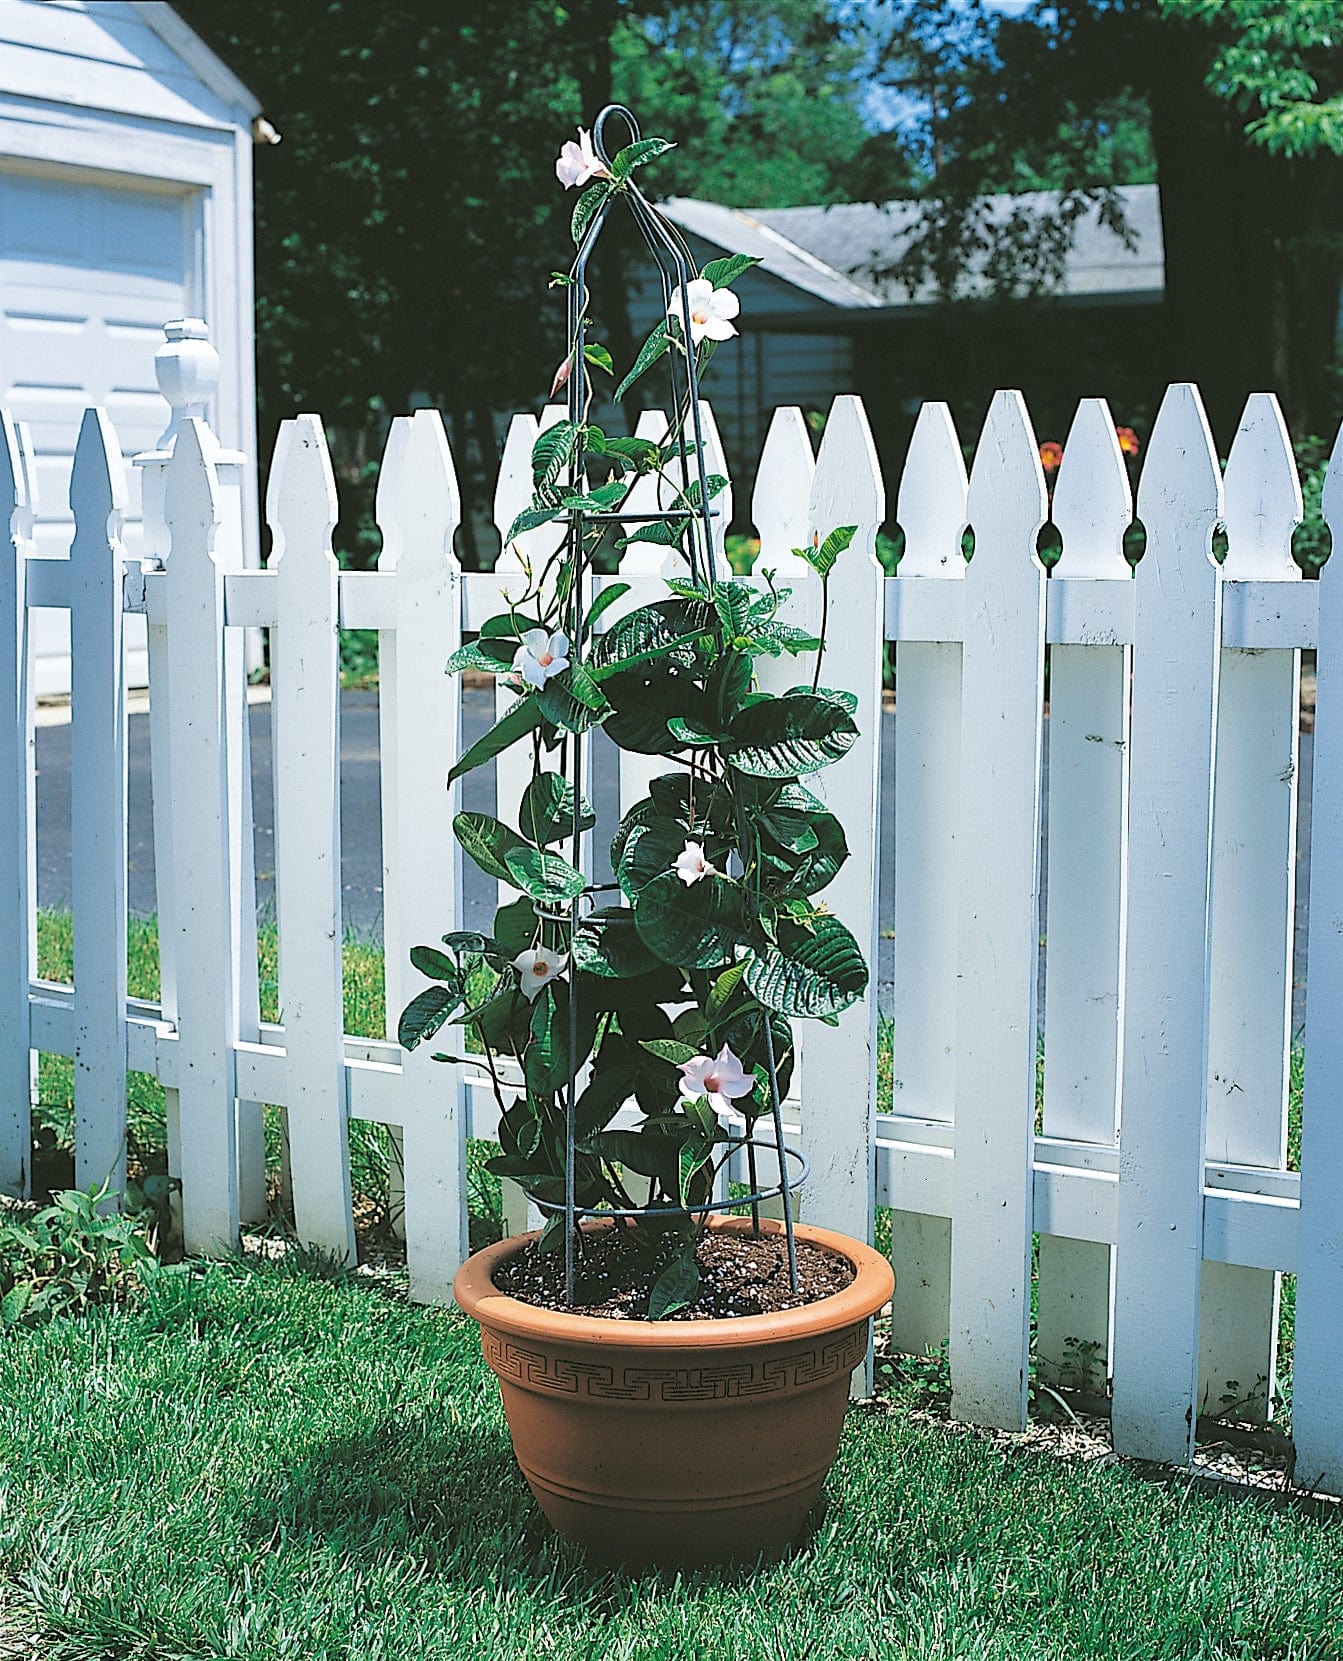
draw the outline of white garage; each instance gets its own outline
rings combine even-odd
[[[70,462],[83,407],[101,403],[111,415],[127,457],[153,446],[167,415],[152,370],[164,323],[187,315],[205,318],[221,357],[221,384],[209,417],[225,444],[255,453],[252,270],[252,125],[260,106],[243,85],[166,4],[134,0],[0,0],[0,402],[31,427],[38,463],[45,553],[64,553],[73,529],[67,501]],[[66,615],[42,612],[36,619],[36,686],[40,697],[69,689]],[[127,467],[131,499],[125,540],[131,552],[139,547],[138,470]],[[128,636],[132,683],[144,683],[142,634]],[[247,511],[255,528],[255,498]]]

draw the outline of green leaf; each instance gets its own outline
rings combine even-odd
[[[627,907],[597,907],[585,917],[573,934],[572,953],[575,966],[580,970],[604,979],[629,979],[649,973],[657,968],[660,962],[641,940],[634,925],[633,913]]]
[[[552,521],[560,515],[564,510],[560,503],[549,506],[534,506],[524,509],[517,514],[503,540],[507,543],[511,542],[517,537]]]
[[[412,965],[428,978],[453,984],[458,983],[459,975],[456,963],[446,954],[432,947],[426,946],[417,946],[412,948],[409,955]]]
[[[659,446],[651,440],[635,437],[620,437],[612,439],[605,439],[600,446],[593,446],[594,453],[617,460],[623,465],[639,473],[646,472],[658,464],[661,458]]]
[[[711,1020],[721,1013],[739,987],[745,972],[746,965],[744,960],[728,968],[714,980],[707,999],[706,1012]]]
[[[786,1016],[823,1017],[840,1013],[861,997],[868,983],[868,971],[858,944],[848,929],[834,916],[821,914],[808,929],[783,919],[779,922],[777,944],[769,944],[753,955],[746,968],[746,984],[762,1004]]]
[[[731,958],[744,930],[742,892],[738,883],[719,875],[710,875],[687,887],[674,871],[668,871],[642,886],[634,903],[636,923],[643,940],[662,961],[686,968],[713,968]]]
[[[633,901],[648,883],[664,875],[670,875],[683,888],[673,869],[674,862],[684,849],[686,834],[681,824],[654,814],[647,814],[617,833],[619,852],[614,863],[617,880],[626,896]]]
[[[712,1155],[713,1143],[709,1141],[707,1148],[703,1139],[696,1139],[682,1144],[678,1162],[678,1196],[683,1207],[691,1204],[690,1189],[695,1177],[708,1163]]]
[[[793,550],[795,554],[807,561],[823,578],[828,577],[839,554],[849,548],[858,526],[844,526],[834,529],[820,544]]]
[[[530,899],[524,897],[499,908],[496,912],[493,927],[494,937],[503,955],[511,959],[532,945],[537,932],[537,920],[534,907]]]
[[[536,698],[526,697],[514,706],[460,758],[448,774],[449,784],[492,759],[516,742],[532,733],[545,717]]]
[[[17,1325],[22,1318],[30,1303],[33,1289],[31,1282],[17,1282],[0,1300],[0,1327],[8,1329]]]
[[[602,345],[594,343],[584,347],[584,357],[587,362],[600,369],[609,375],[614,375],[614,363],[608,350]]]
[[[668,1190],[674,1191],[678,1172],[679,1143],[670,1137],[652,1134],[647,1131],[619,1130],[605,1130],[588,1137],[579,1150],[621,1165],[639,1174],[663,1183]]]
[[[465,850],[486,874],[510,886],[521,886],[507,866],[506,860],[510,852],[530,846],[519,835],[493,816],[477,812],[463,812],[457,814],[453,821],[454,833]]]
[[[564,509],[592,513],[604,512],[618,506],[623,502],[629,488],[621,479],[615,479],[595,487],[586,493],[566,494],[561,504]]]
[[[556,772],[542,772],[533,778],[525,791],[519,812],[519,829],[524,837],[539,846],[562,840],[574,832],[575,793],[571,783]],[[578,830],[582,832],[592,828],[596,821],[595,812],[585,799],[580,799]]]
[[[667,728],[680,744],[693,748],[705,748],[718,746],[728,742],[727,735],[720,732],[706,730],[691,722],[679,717],[668,719]]]
[[[601,722],[610,712],[611,706],[598,686],[594,677],[583,665],[575,663],[561,675],[548,680],[535,699],[547,719],[568,732],[583,733]]]
[[[611,184],[607,181],[599,181],[588,186],[580,195],[575,203],[571,219],[571,235],[575,245],[580,245],[594,217],[611,194]]]
[[[658,1058],[678,1067],[694,1058],[698,1052],[691,1045],[674,1040],[663,1039],[641,1041],[641,1047]]]
[[[445,673],[451,674],[467,670],[478,670],[496,675],[511,665],[515,650],[511,642],[494,644],[476,641],[463,645],[450,657],[445,666]]]
[[[457,1009],[462,1006],[463,1000],[460,990],[436,985],[424,990],[409,1003],[401,1014],[398,1025],[398,1041],[405,1050],[412,1050],[425,1039],[433,1036]]]
[[[738,712],[728,726],[734,746],[725,757],[737,771],[764,778],[793,778],[815,772],[841,758],[851,747],[859,731],[851,715],[829,697],[800,694],[774,698],[761,698]]]
[[[583,632],[587,633],[608,608],[630,591],[631,586],[628,582],[614,581],[606,584],[596,596],[586,612],[583,623]]]
[[[578,441],[580,429],[571,421],[562,420],[540,432],[532,449],[533,482],[536,489],[541,490],[555,485],[561,473],[573,456]]]
[[[539,1254],[546,1255],[563,1250],[566,1225],[565,1214],[561,1213],[550,1217],[543,1227],[537,1241],[537,1250]]]
[[[675,147],[673,142],[659,136],[638,140],[620,150],[612,160],[611,171],[616,181],[628,178],[634,170]]]
[[[583,874],[567,861],[555,854],[538,850],[528,845],[520,844],[505,853],[504,862],[508,874],[504,880],[521,889],[532,898],[553,907],[562,905],[582,892],[586,882]]]
[[[741,275],[761,262],[760,258],[738,254],[709,261],[703,268],[700,274],[703,279],[709,281],[716,289],[729,287]]]
[[[661,1320],[687,1307],[693,1302],[700,1286],[700,1275],[692,1241],[684,1250],[658,1277],[651,1290],[648,1317],[654,1321]]]
[[[615,389],[613,400],[618,403],[633,384],[670,350],[672,339],[664,319],[654,327],[642,346],[630,371]]]

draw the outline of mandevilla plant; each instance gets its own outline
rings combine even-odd
[[[636,141],[607,162],[583,132],[556,164],[561,183],[587,186],[574,209],[575,269],[554,279],[570,290],[570,345],[555,380],[569,387],[569,418],[544,430],[533,447],[533,495],[510,529],[509,542],[553,521],[565,527],[559,548],[535,568],[524,559],[518,590],[446,667],[491,672],[518,693],[517,700],[451,770],[450,783],[516,744],[529,748],[533,769],[514,826],[477,811],[456,814],[455,835],[483,872],[519,894],[498,909],[490,934],[456,932],[410,956],[432,983],[401,1014],[399,1040],[409,1049],[456,1021],[478,1041],[499,1102],[501,1154],[490,1163],[550,1214],[540,1249],[563,1247],[568,1216],[612,1209],[649,1244],[648,1261],[659,1266],[648,1309],[654,1320],[688,1304],[699,1282],[694,1252],[721,1165],[744,1144],[754,1178],[754,1126],[777,1106],[794,1070],[793,1018],[832,1020],[865,991],[868,970],[855,938],[820,898],[848,856],[843,827],[808,785],[854,743],[856,699],[820,684],[825,641],[784,620],[788,589],[715,572],[708,508],[727,480],[704,472],[696,399],[698,375],[740,311],[732,285],[755,260],[717,259],[697,273],[685,252],[665,311],[613,393],[616,402],[655,364],[667,359],[676,407],[665,439],[612,437],[591,420],[594,373],[613,375],[610,353],[587,337],[586,256],[610,206],[624,195],[637,215],[654,212],[630,184],[634,171],[670,147],[662,138]],[[610,848],[615,885],[594,885],[581,869],[580,840],[597,818],[576,787],[579,748],[596,727],[620,748],[668,763],[615,829]],[[667,581],[665,597],[624,610],[631,585],[605,578],[589,599],[591,556],[641,478],[656,477],[666,507],[631,539],[680,551],[687,575]],[[815,658],[797,684],[778,694],[760,688],[760,660]],[[802,553],[824,581],[855,531],[842,526]],[[630,1100],[643,1116],[633,1129],[611,1125]]]

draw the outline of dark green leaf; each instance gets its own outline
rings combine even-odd
[[[511,960],[534,943],[537,930],[537,920],[533,904],[529,898],[522,898],[496,910],[493,928],[494,936],[503,954]]]
[[[687,1307],[693,1302],[700,1286],[700,1275],[692,1241],[684,1250],[657,1278],[650,1294],[649,1319],[654,1321],[661,1320]]]
[[[445,666],[445,672],[450,674],[468,670],[476,670],[496,674],[511,665],[516,650],[511,642],[494,644],[486,642],[472,642],[462,646],[450,657]]]
[[[778,926],[778,944],[768,944],[751,958],[746,971],[746,983],[762,1004],[787,1016],[820,1017],[839,1013],[861,997],[867,986],[868,970],[853,934],[836,918],[822,913],[808,929],[782,919]]]
[[[427,988],[413,999],[401,1014],[398,1025],[398,1041],[405,1050],[412,1050],[421,1042],[435,1034],[463,1002],[460,990],[437,985]]]
[[[580,245],[593,219],[612,192],[609,181],[598,181],[584,189],[575,203],[571,219],[571,235],[575,245]]]
[[[524,795],[519,812],[519,827],[522,835],[540,847],[561,840],[573,834],[575,797],[572,784],[558,773],[542,772],[531,780]],[[582,832],[592,828],[595,823],[595,813],[584,798],[580,803],[578,830]]]
[[[573,960],[578,969],[604,979],[626,979],[644,975],[656,969],[660,962],[643,943],[636,930],[632,911],[623,907],[603,907],[595,909],[585,917],[573,936]]]
[[[736,770],[764,778],[792,778],[814,772],[841,758],[850,748],[858,733],[853,717],[828,697],[800,694],[757,700],[733,716],[729,729],[734,746],[726,758]]]
[[[537,1250],[539,1254],[550,1254],[564,1249],[564,1241],[566,1229],[566,1217],[561,1213],[550,1217],[543,1227],[537,1242]]]
[[[737,254],[709,261],[701,270],[701,277],[709,282],[716,288],[727,288],[743,273],[761,263],[760,258]]]
[[[692,1203],[690,1192],[694,1179],[712,1158],[713,1144],[710,1140],[707,1146],[701,1138],[683,1144],[680,1151],[678,1165],[678,1196],[683,1207]]]
[[[843,526],[831,531],[823,542],[793,551],[807,561],[823,578],[828,577],[839,554],[849,548],[858,526]]]
[[[654,327],[641,348],[631,369],[615,390],[613,395],[614,401],[619,402],[634,383],[663,356],[670,350],[672,342],[665,319]]]
[[[573,456],[578,441],[580,429],[571,421],[561,420],[539,433],[532,450],[533,483],[538,490],[554,486],[562,472]]]
[[[735,946],[743,939],[744,924],[741,886],[721,875],[710,875],[687,887],[673,871],[669,870],[641,887],[634,902],[637,927],[646,944],[665,962],[688,968],[711,968],[732,958]]]
[[[510,852],[530,847],[518,834],[492,816],[476,812],[459,812],[453,819],[454,833],[465,850],[486,874],[510,886],[522,886],[505,863]]]
[[[528,845],[520,844],[506,851],[504,862],[508,875],[503,879],[520,888],[532,898],[554,908],[581,894],[585,884],[583,873],[556,854],[538,850]]]
[[[564,510],[560,503],[548,506],[535,506],[526,508],[517,514],[503,540],[507,543],[511,542],[517,537],[554,520]]]
[[[694,1058],[698,1052],[691,1045],[674,1040],[653,1040],[642,1042],[641,1047],[656,1057],[678,1067]]]
[[[594,599],[586,612],[583,623],[584,634],[589,632],[594,624],[608,608],[630,591],[631,584],[621,581],[607,581]]]
[[[675,1191],[679,1159],[679,1142],[671,1137],[650,1134],[646,1131],[620,1130],[605,1130],[588,1137],[581,1147],[581,1151],[621,1165],[632,1171],[660,1182],[670,1191]]]
[[[417,946],[412,948],[409,955],[412,965],[428,978],[453,984],[458,983],[459,975],[455,961],[446,954],[430,946]]]
[[[659,136],[638,140],[620,150],[612,160],[611,173],[616,180],[627,179],[634,170],[674,147],[673,142]]]
[[[448,775],[448,784],[492,759],[514,743],[532,733],[541,723],[545,716],[536,698],[528,697],[516,704],[458,760]]]

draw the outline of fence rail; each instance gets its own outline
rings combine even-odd
[[[863,738],[826,779],[852,854],[826,898],[876,959],[882,875],[894,900],[894,1086],[879,1100],[877,996],[802,1037],[792,1128],[813,1168],[802,1210],[811,1220],[867,1236],[877,1204],[892,1208],[896,1346],[948,1345],[956,1412],[976,1422],[1018,1429],[1026,1418],[1032,1320],[1042,1378],[1112,1377],[1114,1441],[1121,1453],[1187,1461],[1197,1412],[1239,1394],[1241,1417],[1273,1413],[1282,1275],[1296,1276],[1292,1408],[1298,1478],[1343,1492],[1343,732],[1343,564],[1303,583],[1289,552],[1302,504],[1286,428],[1271,396],[1251,397],[1223,471],[1193,386],[1170,388],[1144,457],[1136,505],[1147,543],[1135,573],[1123,553],[1135,512],[1128,471],[1103,400],[1082,402],[1050,502],[1026,405],[1015,392],[995,398],[968,471],[946,406],[922,409],[895,498],[905,551],[894,577],[875,558],[887,497],[860,402],[836,400],[817,456],[797,410],[776,412],[750,504],[765,568],[791,583],[790,616],[814,627],[820,587],[792,550],[843,522],[860,528],[833,581],[827,680],[856,694]],[[492,1135],[498,1110],[477,1069],[342,1032],[338,630],[378,630],[387,1002],[391,1017],[421,985],[407,948],[463,925],[464,885],[443,778],[462,747],[462,688],[441,667],[554,532],[546,526],[489,573],[462,572],[452,552],[461,506],[442,422],[428,410],[392,423],[376,504],[384,548],[376,571],[340,572],[330,545],[339,505],[319,419],[286,422],[271,469],[269,565],[246,568],[239,507],[241,466],[177,392],[171,345],[159,355],[174,417],[158,449],[143,456],[147,558],[128,561],[118,539],[125,488],[116,436],[100,411],[85,415],[70,489],[77,530],[68,560],[37,557],[32,443],[4,416],[0,485],[13,556],[0,562],[0,770],[7,802],[0,827],[0,1185],[23,1192],[37,1051],[74,1057],[78,1180],[121,1179],[128,1068],[162,1081],[189,1248],[220,1250],[265,1206],[260,1102],[285,1109],[298,1232],[342,1256],[352,1255],[349,1120],[385,1123],[402,1144],[406,1244],[414,1297],[441,1302],[467,1249],[465,1137]],[[74,988],[36,979],[30,611],[68,608],[73,632]],[[147,618],[162,1001],[126,999],[124,614]],[[259,1017],[242,633],[271,631],[280,1025]],[[1318,651],[1304,1121],[1299,1175],[1288,1160],[1300,652]],[[527,496],[530,445],[553,411],[515,417],[501,463],[494,517],[505,528]],[[606,619],[658,595],[668,552],[634,542],[619,567],[630,591]],[[894,644],[893,841],[882,773],[882,660]],[[620,757],[620,806],[639,800],[656,761]],[[1325,516],[1343,536],[1343,445],[1326,475]],[[1035,550],[1051,516],[1064,552],[1048,575]],[[502,814],[522,784],[507,758],[495,769]],[[1043,937],[1047,994],[1041,1063],[1037,981]],[[728,471],[706,406],[711,471]]]

